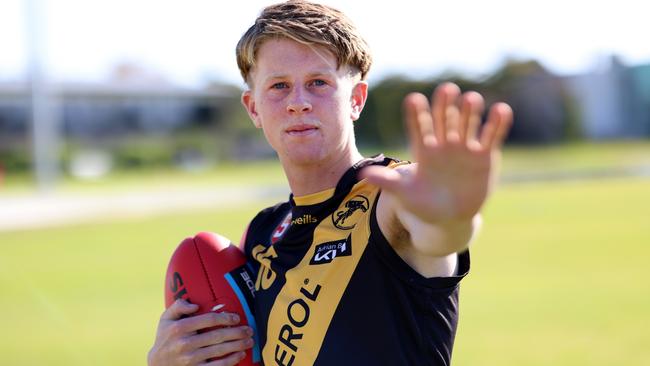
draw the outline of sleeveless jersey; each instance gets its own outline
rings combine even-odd
[[[402,163],[379,155],[357,163],[344,174],[335,189],[302,197],[290,197],[288,201],[261,211],[251,222],[244,243],[245,251],[257,273],[256,284],[255,313],[262,356],[266,366],[345,365],[449,365],[458,316],[458,285],[469,269],[469,252],[458,254],[458,276],[425,278],[403,261],[389,244],[378,227],[375,211],[380,189],[356,178],[360,169],[371,164],[394,166]]]

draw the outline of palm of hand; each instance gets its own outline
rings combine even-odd
[[[487,121],[478,134],[483,107],[483,99],[478,93],[468,92],[463,95],[460,108],[456,105],[461,92],[455,84],[442,84],[436,91],[431,109],[426,98],[420,94],[410,94],[405,100],[404,107],[411,145],[412,155],[417,163],[397,172],[389,169],[373,168],[363,173],[369,180],[394,196],[399,201],[403,208],[423,221],[432,223],[450,220],[462,220],[471,219],[479,210],[487,198],[496,169],[499,156],[499,149],[510,127],[513,113],[507,104],[499,103],[492,107]]]
[[[399,199],[403,207],[424,221],[431,222],[460,219],[468,219],[474,216],[479,210],[486,198],[489,190],[492,170],[497,154],[490,151],[473,150],[456,143],[428,148],[416,158],[417,163],[414,167],[413,172],[403,177],[403,188],[392,193]]]

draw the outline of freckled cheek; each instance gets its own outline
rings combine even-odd
[[[348,106],[340,103],[336,103],[335,105],[331,106],[331,109],[332,113],[336,113],[341,120],[344,121],[348,120],[350,116],[351,110],[352,109]]]
[[[258,106],[259,113],[264,117],[265,121],[269,122],[278,120],[282,118],[283,113],[286,109],[281,104],[277,103],[263,103]]]
[[[259,103],[260,108],[262,108],[266,110],[272,110],[278,106],[279,102],[276,98],[262,98],[260,102]]]
[[[322,98],[315,98],[314,100],[315,104],[316,104],[320,105],[323,109],[331,113],[332,113],[341,109],[342,108],[342,104],[339,98],[333,97],[326,97]]]

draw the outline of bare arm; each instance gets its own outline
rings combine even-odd
[[[497,103],[490,109],[487,122],[480,128],[484,102],[480,94],[473,92],[464,93],[461,97],[459,87],[447,82],[436,89],[431,106],[425,96],[413,93],[406,97],[404,102],[405,118],[415,164],[394,169],[371,167],[364,169],[363,175],[372,183],[381,187],[382,191],[377,213],[380,227],[391,243],[406,261],[419,267],[433,261],[447,260],[449,255],[466,249],[480,223],[479,213],[492,188],[500,155],[500,148],[512,123],[512,110],[506,103]]]

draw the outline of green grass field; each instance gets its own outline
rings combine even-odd
[[[556,365],[650,365],[650,284],[650,180],[643,178],[616,178],[502,185],[494,195],[485,210],[485,225],[473,248],[471,273],[462,283],[460,321],[454,354],[454,365]],[[218,231],[236,241],[251,215],[270,202],[260,202],[255,205],[230,209],[95,222],[90,224],[26,231],[0,232],[0,313],[3,317],[0,350],[3,365],[143,365],[154,338],[158,318],[163,309],[163,278],[169,256],[181,239],[200,230]],[[503,166],[516,165],[518,158],[529,152],[520,152]]]
[[[650,365],[650,317],[647,312],[650,307],[650,265],[650,181],[639,179],[614,179],[608,180],[547,184],[534,184],[502,187],[485,212],[485,228],[473,251],[473,270],[462,286],[461,318],[454,360],[459,365]]]

